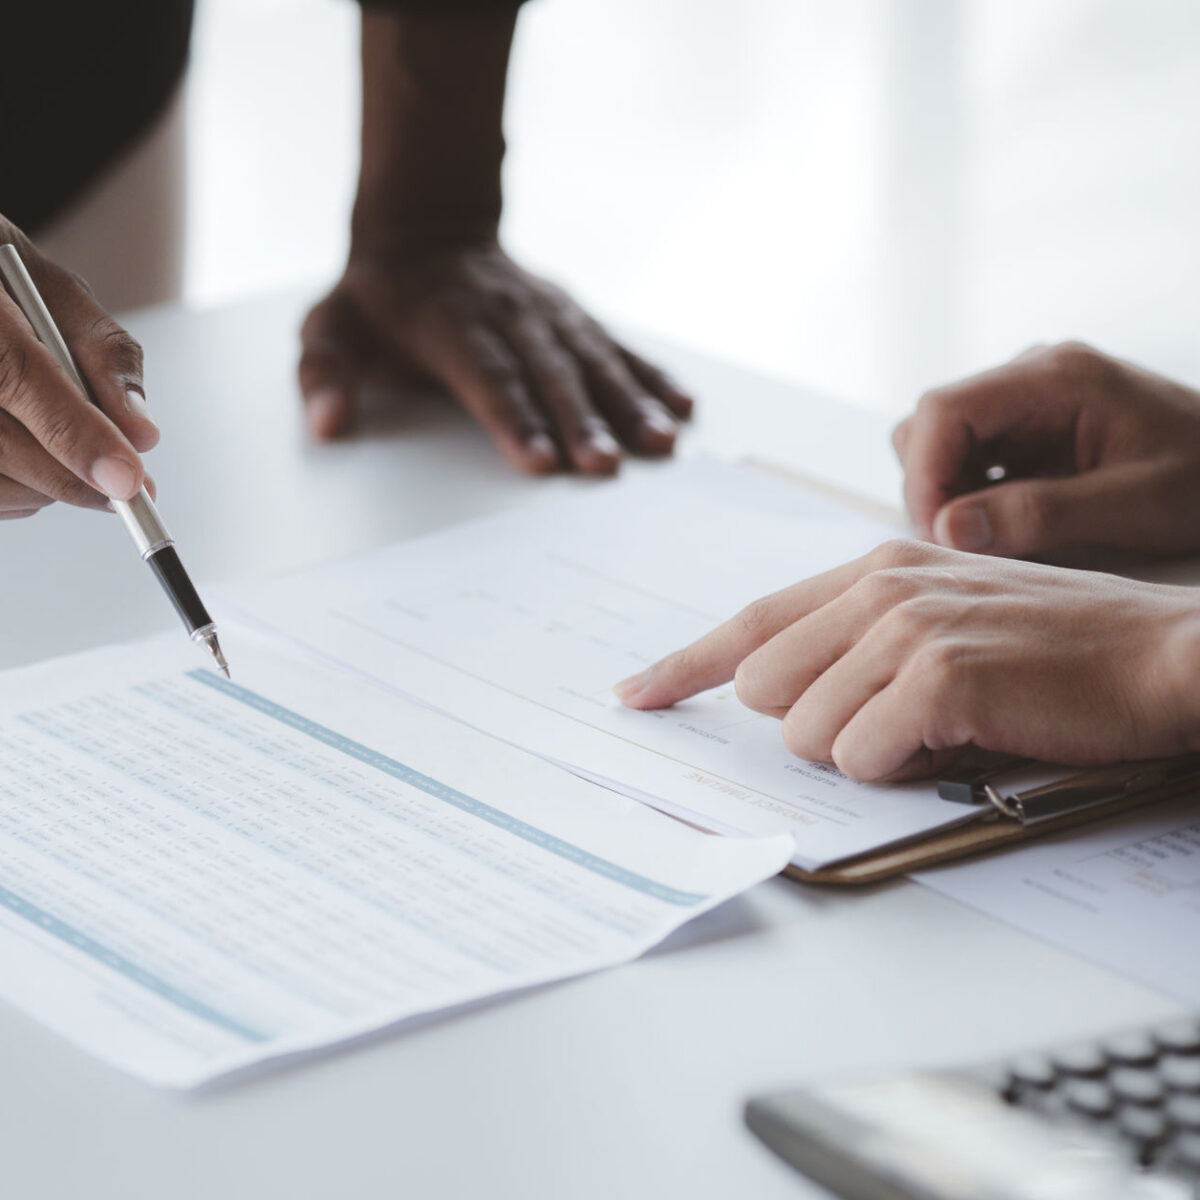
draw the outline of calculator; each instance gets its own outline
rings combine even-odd
[[[746,1105],[747,1126],[771,1149],[807,1177],[839,1196],[859,1200],[1197,1200],[1200,1196],[1200,1019],[1189,1018],[1023,1055],[1002,1062],[957,1072],[916,1073],[757,1097]]]

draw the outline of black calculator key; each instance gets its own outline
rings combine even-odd
[[[1105,1084],[1092,1079],[1072,1079],[1066,1083],[1063,1090],[1068,1106],[1076,1112],[1089,1117],[1100,1119],[1107,1118],[1115,1111],[1114,1097]]]
[[[1166,1086],[1160,1077],[1154,1071],[1138,1069],[1130,1067],[1122,1067],[1112,1071],[1108,1078],[1108,1082],[1113,1092],[1120,1101],[1137,1105],[1150,1106],[1159,1104],[1166,1098]]]
[[[1105,1057],[1099,1046],[1093,1043],[1081,1043],[1060,1048],[1051,1054],[1051,1060],[1055,1068],[1066,1075],[1088,1077],[1099,1076],[1105,1073],[1108,1065]]]
[[[1055,1069],[1048,1059],[1042,1055],[1028,1054],[1013,1060],[1007,1065],[1013,1080],[1018,1084],[1043,1089],[1051,1087],[1056,1079]]]
[[[1200,1054],[1200,1028],[1195,1021],[1183,1020],[1168,1023],[1153,1030],[1153,1037],[1160,1047],[1169,1052],[1181,1054]]]
[[[1152,1065],[1160,1053],[1158,1046],[1148,1033],[1139,1030],[1115,1035],[1104,1040],[1102,1044],[1103,1051],[1112,1062],[1124,1066],[1138,1067]]]
[[[1187,1130],[1200,1130],[1200,1096],[1188,1094],[1177,1094],[1171,1096],[1166,1103],[1165,1110],[1168,1119],[1172,1124]]]
[[[1168,1087],[1174,1091],[1200,1092],[1200,1056],[1173,1055],[1163,1057],[1158,1068],[1159,1074]]]

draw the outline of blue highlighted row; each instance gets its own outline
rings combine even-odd
[[[195,669],[188,672],[189,677],[360,762],[418,789],[433,797],[591,872],[632,890],[678,907],[694,907],[707,901],[706,895],[676,889],[627,869],[456,790],[413,769],[205,669]]]
[[[91,958],[183,1010],[248,1042],[260,1044],[270,1040],[269,1034],[249,1026],[213,1008],[146,970],[7,888],[0,886],[0,905]]]

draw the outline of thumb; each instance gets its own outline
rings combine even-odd
[[[1158,519],[1147,499],[1153,493],[1142,470],[1093,470],[1075,476],[1011,481],[957,498],[939,508],[933,523],[933,540],[942,545],[965,551],[1012,557],[1023,557],[1076,546],[1101,546],[1124,549],[1145,547],[1147,533]]]
[[[301,331],[302,352],[299,367],[299,382],[310,432],[317,440],[328,440],[346,433],[352,427],[364,367],[363,338],[354,309],[349,302],[335,292],[315,306],[308,314]]]

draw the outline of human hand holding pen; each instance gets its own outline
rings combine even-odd
[[[140,453],[152,448],[159,439],[158,429],[146,411],[142,381],[142,357],[140,345],[99,306],[83,281],[42,256],[20,230],[0,216],[0,245],[14,243],[39,289],[53,309],[59,326],[80,370],[93,389],[99,406],[88,403],[40,341],[11,297],[0,287],[0,520],[30,516],[56,500],[84,507],[104,509],[110,500],[130,500],[147,481]]]

